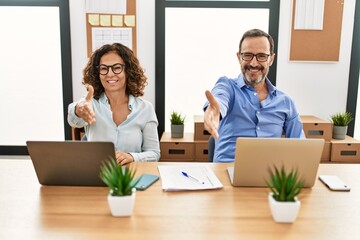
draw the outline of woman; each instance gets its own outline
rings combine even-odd
[[[90,58],[88,63],[83,72],[84,75],[83,84],[88,86],[88,93],[86,97],[77,102],[71,103],[68,109],[68,122],[73,127],[79,128],[84,127],[87,141],[112,141],[115,145],[117,162],[122,165],[136,161],[158,161],[160,157],[159,143],[157,130],[158,122],[154,109],[151,103],[140,98],[144,93],[143,91],[147,82],[147,78],[138,60],[130,49],[123,45],[118,43],[104,45],[94,52]]]

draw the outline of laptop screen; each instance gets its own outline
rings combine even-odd
[[[115,148],[113,142],[92,142],[70,141],[27,141],[27,148],[32,161],[40,184],[45,185],[58,185],[81,186],[106,186],[99,178],[100,165],[103,161],[109,159],[110,157],[115,158]]]
[[[276,166],[279,168],[283,165],[287,171],[293,169],[297,169],[300,177],[304,179],[304,183],[305,187],[311,187],[314,185],[324,145],[324,139],[305,139],[283,138],[238,138],[236,144],[235,157],[233,173],[233,186],[245,186],[264,187],[266,186],[266,182],[269,178],[269,170]]]

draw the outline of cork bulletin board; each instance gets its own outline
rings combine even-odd
[[[132,0],[123,0],[126,4],[126,9],[121,10],[121,13],[116,13],[109,11],[100,11],[97,13],[93,11],[91,13],[87,12],[86,15],[86,22],[87,44],[87,54],[89,58],[93,51],[101,46],[105,44],[110,43],[118,42],[123,44],[130,48],[136,56],[136,1]]]
[[[290,56],[290,61],[329,61],[331,62],[339,60],[339,56],[341,35],[341,30],[343,14],[343,5],[345,0],[325,0],[323,23],[323,30],[295,30],[294,25],[296,0],[293,0],[292,28],[291,31]]]

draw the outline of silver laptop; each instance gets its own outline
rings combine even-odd
[[[283,138],[238,138],[236,144],[234,167],[229,167],[228,172],[232,185],[238,187],[266,187],[266,182],[269,178],[269,169],[273,169],[274,165],[280,168],[283,164],[286,170],[297,169],[300,177],[304,179],[304,187],[311,187],[314,185],[324,145],[324,139],[305,139]]]
[[[27,149],[33,163],[39,183],[43,185],[91,186],[102,186],[106,185],[99,179],[100,164],[111,157],[115,158],[115,148],[113,142],[96,142],[74,141],[27,141]]]

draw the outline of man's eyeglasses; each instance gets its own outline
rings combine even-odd
[[[250,53],[244,52],[246,53],[240,53],[241,57],[242,55],[242,60],[247,61],[251,61],[255,55],[257,61],[260,62],[265,62],[267,61],[269,56],[270,56],[270,54],[262,53],[255,54],[251,53]]]
[[[113,65],[108,65],[102,64],[98,66],[97,67],[98,70],[100,75],[107,75],[109,71],[109,68],[111,68],[112,72],[115,74],[120,74],[123,70],[125,66],[125,64],[117,63]]]

